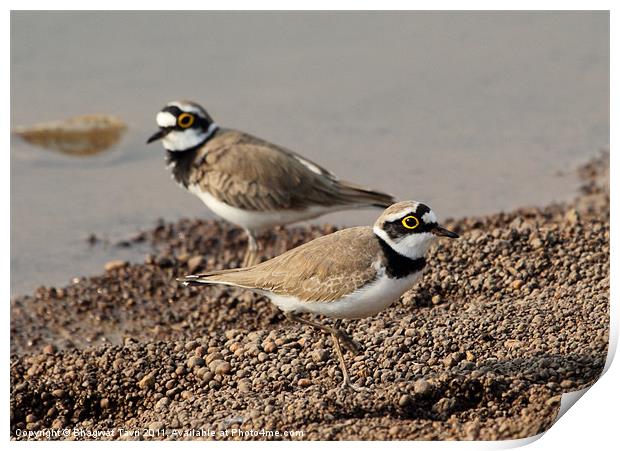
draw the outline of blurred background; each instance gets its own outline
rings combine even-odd
[[[74,276],[101,273],[104,263],[114,257],[142,261],[142,250],[87,244],[91,233],[113,243],[155,225],[158,218],[214,217],[199,200],[176,185],[165,168],[162,144],[145,145],[146,138],[156,130],[155,113],[171,99],[192,99],[204,105],[219,125],[240,129],[296,151],[345,179],[392,193],[399,198],[426,201],[442,218],[474,215],[571,199],[578,185],[573,169],[609,145],[609,14],[605,12],[202,12],[11,12],[11,128],[88,114],[112,114],[127,126],[120,139],[106,151],[79,156],[48,150],[13,135],[11,142],[11,295],[25,293],[40,285],[65,284]],[[370,210],[333,214],[315,220],[343,225],[372,224],[378,212]]]

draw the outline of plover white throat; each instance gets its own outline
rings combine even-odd
[[[276,225],[283,225],[317,217],[335,211],[367,207],[385,208],[395,201],[392,196],[343,181],[315,163],[293,152],[240,131],[220,128],[200,105],[187,101],[169,102],[156,116],[159,131],[150,137],[146,143],[161,139],[167,152],[167,160],[176,181],[196,195],[218,216],[244,229],[248,237],[248,247],[242,266],[250,266],[256,262],[258,249],[255,233]]]
[[[458,235],[440,226],[434,213],[427,205],[413,201],[395,203],[385,210],[372,227],[357,227],[345,229],[316,239],[255,266],[188,276],[177,280],[186,285],[221,284],[248,289],[267,297],[284,312],[288,319],[312,326],[331,334],[343,374],[343,386],[356,387],[351,384],[341,346],[356,354],[360,347],[337,326],[331,327],[299,317],[300,313],[313,313],[337,319],[358,319],[375,315],[391,305],[419,279],[426,264],[425,254],[433,240],[439,236],[458,239]]]

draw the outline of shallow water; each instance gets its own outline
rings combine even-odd
[[[432,12],[364,13],[91,12],[13,12],[11,18],[11,126],[18,126],[84,114],[103,113],[121,117],[129,127],[121,143],[107,153],[77,159],[36,148],[13,137],[11,145],[11,293],[25,293],[39,285],[66,284],[73,276],[100,273],[104,262],[113,258],[141,259],[144,251],[106,246],[89,247],[86,238],[91,233],[115,241],[154,224],[158,217],[173,220],[182,216],[212,217],[200,201],[173,184],[164,167],[162,146],[143,144],[155,128],[154,115],[168,100],[184,98],[201,102],[220,125],[242,129],[300,152],[346,179],[431,204],[440,217],[480,214],[571,198],[575,192],[574,168],[609,144],[609,15],[603,12],[436,13]],[[332,214],[318,220],[348,225],[371,223],[378,214],[374,211]]]

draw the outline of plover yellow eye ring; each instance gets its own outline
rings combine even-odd
[[[183,128],[188,128],[192,126],[194,122],[195,119],[193,115],[189,113],[183,113],[178,116],[177,121],[178,125]]]
[[[416,216],[412,216],[414,215],[409,215],[402,219],[402,225],[407,229],[413,230],[414,229],[418,227],[420,223]]]

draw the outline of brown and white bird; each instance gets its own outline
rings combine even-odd
[[[249,266],[256,263],[258,248],[255,236],[257,232],[278,225],[283,225],[313,218],[335,211],[366,207],[384,208],[395,202],[392,196],[343,181],[315,163],[293,152],[243,132],[219,127],[199,104],[187,101],[175,101],[167,104],[157,115],[156,120],[160,130],[150,137],[146,143],[161,139],[167,152],[167,161],[175,180],[198,197],[218,216],[244,229],[248,236],[248,246],[243,266]]]
[[[413,201],[395,203],[385,210],[372,227],[357,227],[345,229],[316,239],[255,266],[188,276],[178,280],[186,285],[221,284],[248,289],[267,297],[290,319],[315,327],[332,335],[334,346],[339,358],[344,380],[342,385],[352,387],[342,351],[341,345],[356,354],[359,350],[358,345],[340,329],[331,327],[299,317],[301,313],[317,314],[337,319],[358,319],[375,315],[391,305],[419,279],[426,264],[425,255],[430,245],[436,237],[458,238],[458,235],[440,226],[434,213],[427,205]]]

